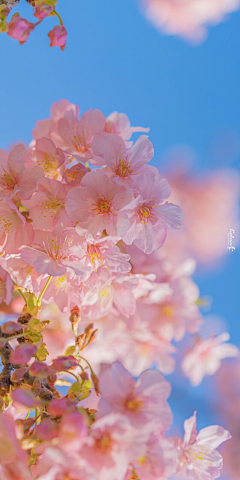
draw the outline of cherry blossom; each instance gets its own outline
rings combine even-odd
[[[29,199],[35,191],[38,182],[43,176],[43,172],[41,168],[35,166],[35,167],[28,169],[25,168],[23,162],[25,154],[25,148],[22,144],[15,146],[9,154],[4,150],[0,150],[0,159],[1,163],[0,176],[0,199],[5,200],[11,199],[16,194],[22,199]]]
[[[65,275],[68,269],[72,269],[75,274],[82,276],[87,275],[90,269],[86,266],[77,261],[79,258],[79,248],[81,250],[81,240],[74,229],[64,229],[61,233],[49,232],[43,232],[39,230],[35,230],[35,235],[33,243],[34,247],[23,247],[21,250],[21,258],[39,273],[57,276]]]
[[[222,21],[226,15],[234,11],[238,10],[240,5],[238,0],[211,0],[210,2],[207,0],[185,0],[181,1],[175,0],[169,2],[168,0],[141,0],[147,17],[152,21],[155,26],[165,33],[172,35],[177,35],[195,42],[200,42],[205,39],[208,25],[213,25]]]
[[[182,368],[183,372],[189,379],[192,385],[195,386],[199,385],[205,375],[213,375],[220,367],[222,359],[229,357],[235,357],[239,355],[239,350],[235,345],[226,343],[230,338],[229,333],[225,332],[218,336],[197,342],[196,346],[185,356],[182,362]]]
[[[70,218],[78,222],[77,231],[88,230],[94,236],[106,230],[109,235],[116,236],[122,235],[123,231],[127,230],[129,223],[127,214],[123,212],[123,208],[131,202],[132,198],[132,191],[124,186],[119,186],[109,179],[107,175],[101,170],[88,172],[84,177],[81,183],[81,187],[74,187],[67,195],[66,209]]]
[[[131,205],[126,210],[130,218],[130,225],[123,237],[124,242],[129,245],[133,243],[141,250],[149,254],[153,251],[161,247],[166,239],[167,231],[166,227],[179,229],[181,226],[181,219],[182,215],[181,210],[177,205],[166,203],[162,205],[162,202],[169,197],[171,191],[168,183],[161,175],[157,176],[153,173],[147,173],[136,178],[132,183],[132,187],[136,192],[136,196]]]
[[[187,478],[197,478],[200,480],[213,480],[219,477],[223,462],[222,457],[216,449],[223,442],[231,438],[230,433],[222,428],[221,426],[215,425],[204,428],[197,434],[196,427],[196,411],[194,415],[184,422],[184,427],[185,433],[183,442],[180,440],[176,443],[181,454],[180,465],[179,463],[180,469],[184,468]]]

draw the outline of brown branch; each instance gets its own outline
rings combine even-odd
[[[12,349],[8,342],[3,346],[5,347],[0,348],[0,355],[3,367],[3,368],[0,374],[0,397],[4,397],[9,393],[11,382],[11,371],[13,367],[10,361],[10,356]],[[2,332],[0,327],[0,338],[5,338],[5,336]]]

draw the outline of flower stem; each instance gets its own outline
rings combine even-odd
[[[21,295],[27,305],[27,301],[25,296],[19,287],[18,291]],[[15,286],[18,286],[13,280],[12,281]]]
[[[59,19],[61,27],[62,25],[63,27],[63,22],[61,17],[56,10],[53,10],[53,14],[54,12],[55,14]]]
[[[52,277],[50,274],[49,278],[48,278],[46,283],[37,301],[37,305],[39,305],[39,303],[40,303],[43,296],[49,284]]]
[[[89,362],[83,357],[79,355],[78,356],[78,357],[85,361],[89,367],[92,374],[93,373],[94,373],[92,368]]]

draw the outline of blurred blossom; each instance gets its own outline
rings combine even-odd
[[[230,13],[239,9],[240,4],[239,0],[141,0],[141,4],[146,15],[160,31],[170,35],[176,35],[184,38],[194,43],[200,43],[207,37],[207,26],[217,24],[223,20],[229,12]]]
[[[165,175],[171,186],[172,193],[170,197],[170,201],[175,202],[181,207],[184,212],[181,232],[176,233],[171,229],[169,232],[168,239],[162,250],[169,257],[173,260],[178,261],[182,260],[192,255],[201,266],[208,267],[214,264],[218,264],[222,257],[231,252],[227,249],[228,245],[228,234],[231,228],[234,230],[234,238],[233,243],[236,248],[239,242],[239,206],[240,180],[238,172],[232,169],[227,169],[217,170],[204,175],[193,174],[191,170],[187,168],[187,162],[184,167],[176,167]]]

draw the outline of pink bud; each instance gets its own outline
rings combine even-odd
[[[16,364],[26,364],[37,352],[38,348],[36,345],[32,344],[25,343],[21,343],[21,344],[17,346],[15,350],[11,352],[10,357],[10,359],[11,363]]]
[[[49,367],[43,362],[39,361],[35,361],[30,367],[29,371],[30,375],[36,376],[40,378],[47,378],[49,374]]]
[[[64,356],[54,359],[52,364],[51,369],[57,371],[67,371],[71,368],[79,366],[79,362],[71,355],[67,356]]]
[[[50,47],[56,46],[60,46],[62,50],[64,50],[66,42],[67,36],[67,32],[64,26],[55,26],[54,29],[49,32],[48,35],[50,39]]]
[[[35,17],[41,20],[48,16],[54,9],[55,8],[49,5],[45,4],[45,2],[43,2],[43,3],[37,6],[35,10],[34,15]]]
[[[14,15],[8,25],[8,32],[7,32],[10,37],[15,39],[19,41],[21,45],[27,41],[30,34],[34,29],[35,25],[22,18],[18,15]]]
[[[78,165],[73,166],[69,169],[66,169],[64,175],[65,182],[73,186],[78,186],[81,184],[82,178],[83,178],[85,174],[89,172],[89,169],[85,167],[85,166],[81,164],[76,164]]]
[[[10,335],[16,332],[17,332],[22,329],[22,325],[13,321],[9,321],[4,324],[3,324],[1,328],[2,332],[2,333],[6,334],[10,334]]]

